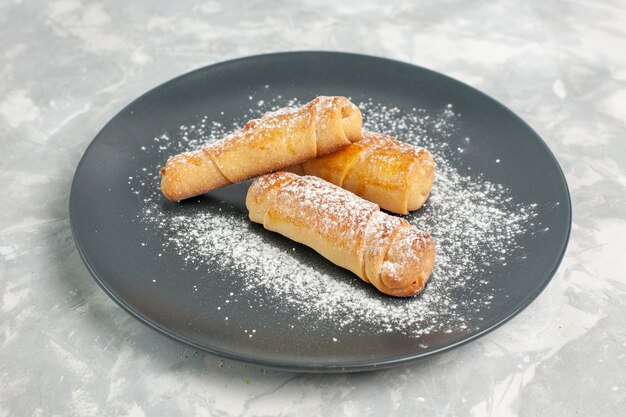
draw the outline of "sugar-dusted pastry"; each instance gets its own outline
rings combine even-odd
[[[429,234],[416,229],[403,219],[381,212],[378,206],[328,182],[314,176],[300,176],[287,172],[275,172],[256,179],[249,189],[246,200],[249,216],[252,221],[263,224],[266,229],[276,232],[312,248],[332,262],[353,272],[366,282],[370,283],[383,293],[399,297],[414,296],[422,291],[432,272],[435,260],[435,245]]]
[[[180,200],[196,196],[216,188],[241,181],[336,151],[361,139],[361,129],[362,117],[359,109],[345,97],[336,96],[330,97],[321,96],[298,108],[285,108],[250,121],[242,128],[213,144],[196,151],[183,153],[169,158],[161,172],[162,176],[161,189],[165,197],[171,200]]]
[[[299,174],[314,175],[355,193],[360,196],[379,205],[383,209],[400,214],[406,214],[421,207],[428,198],[434,178],[435,164],[432,155],[425,149],[408,144],[391,137],[373,132],[364,131],[362,140],[334,153],[309,160],[286,169]]]

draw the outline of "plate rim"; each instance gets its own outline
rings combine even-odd
[[[413,362],[443,353],[471,342],[491,332],[510,321],[530,305],[544,290],[552,280],[558,270],[567,251],[572,229],[572,203],[568,183],[562,168],[554,154],[543,139],[530,125],[503,103],[472,86],[442,73],[411,63],[394,59],[372,55],[350,52],[319,50],[299,50],[258,54],[241,57],[202,66],[177,76],[159,84],[138,96],[113,115],[100,129],[83,152],[72,179],[68,201],[70,227],[75,245],[82,261],[94,280],[114,302],[130,315],[148,327],[170,338],[199,350],[225,358],[265,368],[294,372],[323,373],[356,372],[384,369]],[[563,186],[566,197],[567,228],[559,255],[555,260],[553,268],[538,287],[519,302],[513,310],[487,328],[472,334],[459,341],[429,351],[406,355],[388,357],[371,360],[338,362],[324,365],[304,362],[268,360],[207,346],[170,330],[147,317],[124,302],[114,289],[109,287],[103,279],[99,277],[89,262],[81,244],[74,221],[74,201],[77,193],[76,184],[79,173],[87,155],[102,134],[115,119],[145,97],[162,88],[199,72],[247,61],[283,56],[316,55],[314,54],[378,60],[389,64],[405,66],[443,78],[487,99],[503,109],[526,129],[533,134],[556,168]]]

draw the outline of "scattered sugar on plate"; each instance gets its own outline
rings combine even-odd
[[[272,298],[278,306],[298,317],[330,321],[339,329],[357,333],[365,321],[369,332],[373,327],[380,332],[394,332],[416,337],[433,332],[468,332],[472,330],[458,305],[481,314],[489,309],[494,296],[488,284],[497,277],[492,274],[491,265],[502,264],[521,253],[517,240],[534,226],[536,204],[526,206],[516,202],[504,186],[484,180],[479,174],[467,175],[460,173],[455,166],[462,165],[463,152],[450,146],[448,140],[456,131],[461,116],[455,113],[453,105],[447,105],[437,113],[415,108],[407,112],[370,101],[360,103],[365,129],[388,134],[411,144],[427,148],[433,155],[437,164],[435,181],[430,198],[423,208],[405,217],[413,225],[430,233],[437,243],[437,260],[433,275],[424,292],[415,298],[392,302],[387,298],[374,296],[366,284],[358,279],[345,280],[343,275],[329,273],[304,262],[294,247],[283,249],[270,242],[269,232],[252,224],[245,214],[220,209],[173,212],[161,209],[163,198],[159,190],[159,167],[139,167],[132,181],[132,189],[141,200],[143,210],[139,220],[166,237],[160,252],[173,252],[194,268],[206,268],[206,280],[216,279],[215,270],[240,278],[236,287],[260,303]],[[189,125],[181,125],[177,132],[165,132],[154,139],[145,152],[156,152],[164,163],[169,156],[215,142],[243,125],[250,116],[257,117],[266,112],[301,104],[296,98],[286,100],[278,96],[270,100],[260,100],[244,115],[229,125],[211,120],[207,115]],[[458,293],[472,294],[459,300]]]

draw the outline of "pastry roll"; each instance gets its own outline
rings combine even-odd
[[[319,97],[299,108],[285,108],[250,121],[241,129],[213,144],[196,151],[183,153],[169,158],[162,172],[161,191],[168,200],[180,200],[196,196],[216,188],[241,181],[336,151],[360,139],[362,118],[359,108],[344,97]]]
[[[366,282],[373,284],[377,289],[386,294],[401,297],[414,296],[422,291],[432,272],[435,260],[435,245],[429,234],[416,229],[403,219],[381,212],[378,206],[328,182],[314,176],[300,176],[287,172],[275,172],[256,179],[249,189],[246,200],[250,219],[254,222],[261,223],[264,227],[310,247],[332,262],[353,272]]]
[[[406,214],[421,207],[428,198],[434,178],[435,164],[432,156],[427,150],[397,140],[388,136],[363,130],[363,139],[335,153],[313,159],[287,169],[298,174],[313,175],[324,179],[379,205],[383,209],[400,214]]]

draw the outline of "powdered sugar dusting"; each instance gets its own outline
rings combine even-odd
[[[355,195],[323,180],[313,177],[299,177],[285,186],[278,192],[286,198],[282,198],[286,203],[273,208],[272,212],[281,219],[293,217],[294,212],[300,211],[299,218],[306,219],[313,224],[322,236],[333,240],[339,245],[344,246],[348,249],[362,236],[370,216],[379,208],[375,204],[361,199]],[[321,213],[325,213],[321,219]],[[339,194],[335,191],[339,189]]]
[[[450,148],[446,139],[456,132],[455,124],[462,119],[450,106],[435,114],[417,108],[407,112],[368,101],[359,105],[363,114],[364,128],[394,136],[408,143],[425,147],[433,154],[437,165],[435,181],[430,198],[422,209],[405,217],[410,223],[431,234],[437,245],[437,259],[433,275],[422,296],[400,300],[374,294],[368,286],[357,278],[347,280],[344,273],[318,267],[302,259],[297,245],[290,251],[273,243],[271,233],[250,222],[240,210],[228,210],[223,204],[204,210],[163,211],[161,204],[163,200],[158,187],[160,179],[157,167],[141,167],[130,182],[133,192],[138,195],[144,207],[139,219],[149,228],[157,228],[166,238],[162,251],[174,252],[184,259],[191,268],[207,269],[207,279],[217,279],[208,271],[221,271],[240,278],[237,287],[261,302],[270,298],[296,318],[309,318],[332,323],[341,331],[358,332],[364,326],[382,332],[392,332],[417,337],[434,332],[468,332],[469,320],[459,312],[461,303],[464,311],[471,309],[479,314],[488,310],[494,295],[487,284],[498,277],[492,275],[492,265],[505,264],[521,254],[517,239],[534,227],[535,207],[522,205],[514,201],[506,188],[483,180],[478,172],[469,176],[460,174],[453,163],[463,157],[461,151]],[[217,141],[249,119],[284,105],[299,105],[298,99],[286,100],[278,97],[273,100],[258,101],[246,116],[227,126],[204,117],[193,125],[181,125],[179,131],[164,133],[143,151],[158,153],[163,161],[169,156]]]

